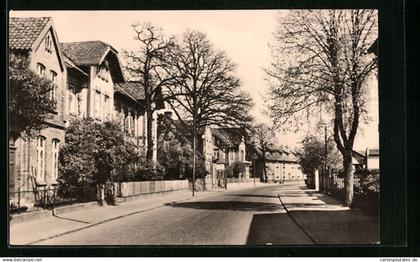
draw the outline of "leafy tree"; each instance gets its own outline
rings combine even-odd
[[[226,171],[226,176],[230,178],[238,178],[245,172],[246,168],[245,164],[242,162],[234,162],[226,168],[225,173]]]
[[[141,153],[131,143],[124,140],[124,134],[118,123],[108,121],[101,124],[89,118],[85,119],[76,120],[66,129],[65,144],[61,149],[59,155],[59,175],[58,179],[59,185],[59,193],[65,196],[72,195],[79,190],[86,184],[98,185],[100,189],[106,182],[119,181],[122,179],[124,166],[137,164],[141,158]]]
[[[377,12],[373,10],[293,10],[279,20],[279,26],[275,34],[275,41],[272,46],[273,65],[267,70],[270,99],[268,103],[269,112],[276,125],[292,126],[292,124],[307,123],[309,117],[319,114],[331,120],[335,143],[343,158],[342,164],[345,175],[345,205],[350,206],[353,198],[353,184],[352,157],[354,141],[358,130],[360,120],[368,121],[366,108],[367,88],[366,81],[377,68],[377,60],[376,56],[368,54],[368,49],[377,37]]]
[[[326,166],[329,170],[334,169],[339,165],[341,160],[340,155],[335,146],[333,139],[327,139],[327,154],[325,159],[325,141],[321,141],[317,136],[313,135],[308,135],[301,141],[302,147],[299,151],[299,161],[302,168],[302,172],[309,175],[313,175],[316,169],[323,168]]]
[[[164,175],[165,179],[180,179],[191,178],[192,163],[191,160],[193,157],[193,151],[191,145],[191,141],[188,137],[188,135],[183,132],[185,130],[178,130],[178,127],[173,125],[173,121],[170,116],[164,115],[160,115],[158,119],[158,161],[164,170]],[[200,167],[197,176],[202,177],[205,172],[204,167],[204,159],[202,155],[198,153],[198,162],[197,167]]]
[[[178,76],[177,81],[174,85],[168,85],[166,89],[168,102],[181,121],[192,121],[193,165],[193,180],[195,180],[196,158],[198,135],[198,130],[207,126],[214,125],[236,126],[245,124],[250,121],[249,110],[252,105],[250,96],[240,89],[240,81],[234,74],[235,66],[223,51],[216,51],[204,33],[193,31],[188,31],[184,35],[181,43],[176,51],[171,54],[171,66],[170,71],[173,75]]]
[[[274,142],[273,144],[275,134],[274,129],[270,127],[265,124],[255,124],[251,129],[251,141],[258,150],[260,154],[259,158],[262,162],[263,166],[263,181],[267,183],[267,170],[266,157],[267,153],[271,147],[273,147]]]
[[[30,135],[32,131],[38,131],[45,127],[45,122],[48,118],[49,114],[55,110],[56,105],[55,101],[51,99],[50,92],[54,88],[54,84],[49,80],[43,77],[40,77],[29,68],[29,63],[27,57],[18,57],[11,54],[9,64],[9,111],[10,123],[9,128],[10,136],[15,140],[24,133]]]
[[[190,143],[183,143],[175,138],[171,138],[170,140],[163,142],[159,149],[159,153],[158,158],[159,162],[164,169],[164,175],[165,179],[180,179],[191,178],[191,174],[193,165],[191,161],[193,154],[192,148]],[[204,167],[204,162],[201,155],[199,155],[197,163],[197,167]],[[203,168],[198,168],[197,177],[203,177],[205,172]]]

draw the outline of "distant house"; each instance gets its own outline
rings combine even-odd
[[[245,128],[219,128],[206,126],[208,127],[198,129],[197,151],[204,160],[207,177],[216,180],[216,178],[224,177],[225,169],[230,165],[236,162],[244,163],[245,167],[245,171],[241,175],[242,178],[250,178],[250,167],[251,163],[248,158],[246,142],[247,142],[247,136]],[[165,120],[161,120],[159,125],[159,143],[162,144],[173,138],[177,139],[182,143],[188,143],[192,146],[192,126],[191,121],[187,121],[173,120],[170,112],[166,112]],[[160,123],[165,122],[164,124]]]
[[[354,169],[355,171],[360,170],[380,170],[379,161],[380,154],[379,149],[372,149],[366,148],[365,152],[363,153],[357,151],[353,151],[353,163]]]
[[[282,148],[269,148],[266,154],[267,181],[271,182],[290,181],[298,181],[304,179],[304,175],[301,169],[297,153],[291,150]],[[256,169],[257,169],[257,176],[262,178],[264,170],[264,164],[262,158],[261,152],[259,152]]]
[[[366,169],[371,170],[380,170],[379,161],[380,154],[379,149],[366,149],[366,154],[365,152],[366,158]]]
[[[10,158],[9,187],[12,199],[18,195],[13,192],[21,191],[20,198],[21,204],[25,204],[32,201],[34,195],[22,193],[31,191],[33,182],[32,177],[36,178],[39,184],[55,183],[58,175],[58,153],[60,145],[64,143],[65,129],[64,125],[65,115],[65,98],[67,77],[64,57],[61,52],[58,38],[51,18],[47,17],[33,18],[18,18],[12,17],[9,21],[9,50],[11,58],[19,56],[28,58],[30,68],[40,76],[50,79],[55,85],[55,88],[51,91],[50,96],[56,100],[56,111],[52,112],[46,123],[47,127],[40,131],[37,137],[32,139],[21,137],[15,141],[11,141],[10,148]]]
[[[203,154],[205,155],[206,163],[211,163],[209,171],[214,178],[223,176],[226,168],[236,162],[244,164],[245,170],[240,176],[243,178],[250,178],[250,169],[251,163],[247,157],[247,147],[246,145],[248,136],[244,127],[239,128],[207,128],[203,138],[204,149]]]

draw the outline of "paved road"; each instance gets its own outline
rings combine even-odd
[[[314,244],[311,240],[286,212],[278,197],[278,193],[290,186],[285,184],[219,193],[214,195],[183,202],[172,203],[162,207],[145,212],[125,217],[86,229],[37,243],[37,245],[242,245],[247,244],[251,245],[290,244]]]

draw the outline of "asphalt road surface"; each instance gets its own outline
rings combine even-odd
[[[280,191],[287,188],[287,184],[278,185],[216,193],[210,196],[197,198],[189,201],[173,203],[149,211],[128,216],[79,231],[37,243],[37,245],[246,245],[313,244],[310,238],[306,235],[286,212],[278,197]]]

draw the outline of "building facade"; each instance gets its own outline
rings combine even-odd
[[[41,185],[51,184],[55,183],[58,176],[58,154],[60,146],[64,143],[65,129],[65,112],[64,114],[67,74],[64,59],[59,45],[59,41],[51,18],[45,17],[39,18],[10,18],[9,25],[9,50],[11,56],[23,56],[27,58],[29,62],[29,67],[40,76],[50,79],[54,84],[54,88],[50,93],[51,98],[56,101],[56,110],[50,114],[45,122],[46,127],[40,131],[38,136],[33,138],[22,136],[15,141],[11,141],[10,148],[10,160],[13,165],[9,178],[9,190],[12,202],[19,196],[21,203],[30,202],[33,197],[32,190],[34,180]]]
[[[203,153],[205,160],[206,170],[210,177],[214,179],[225,176],[224,175],[226,168],[235,163],[240,163],[244,165],[245,171],[239,176],[242,178],[250,178],[250,169],[251,163],[247,157],[247,151],[246,144],[247,136],[245,128],[217,128],[207,127],[202,137]]]
[[[297,154],[290,150],[279,148],[270,148],[266,154],[266,162],[267,180],[268,182],[299,181],[304,179],[304,175],[299,164]],[[264,164],[260,155],[257,162],[256,171],[258,177],[263,177],[264,168]]]
[[[115,120],[121,123],[121,127],[124,131],[127,139],[146,150],[147,121],[145,115],[145,101],[143,88],[139,82],[126,82],[120,63],[117,50],[110,45],[101,41],[93,41],[60,43],[51,18],[47,17],[35,18],[11,18],[9,29],[9,50],[11,56],[26,56],[29,61],[30,69],[38,74],[51,80],[56,85],[50,96],[56,100],[56,109],[47,119],[46,126],[37,137],[32,139],[21,136],[15,141],[10,141],[10,151],[9,189],[11,202],[15,203],[18,194],[20,205],[31,207],[34,203],[34,187],[41,185],[43,189],[56,186],[58,175],[58,156],[60,148],[65,142],[65,129],[73,120],[83,118],[91,118],[97,121]],[[157,136],[157,113],[155,113],[152,122],[152,128],[154,143],[154,150],[153,157],[156,162]]]

